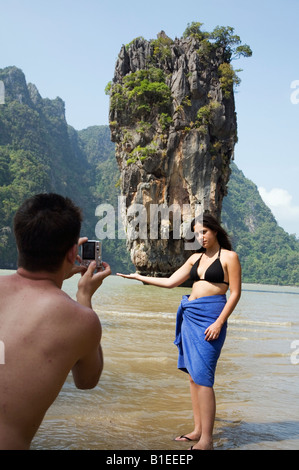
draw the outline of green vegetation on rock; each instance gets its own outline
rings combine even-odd
[[[165,82],[165,75],[161,69],[154,67],[137,71],[127,75],[123,79],[123,83],[108,86],[106,90],[110,93],[111,99],[111,109],[119,112],[126,111],[128,115],[133,115],[138,117],[142,120],[149,119],[151,113],[168,113],[171,103],[171,93],[169,88]]]

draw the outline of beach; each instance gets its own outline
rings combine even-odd
[[[188,288],[163,289],[110,275],[94,296],[93,306],[101,320],[103,331],[104,370],[97,386],[91,390],[76,390],[70,374],[55,402],[48,411],[42,424],[32,443],[32,449],[151,450],[187,450],[190,444],[184,442],[174,442],[176,436],[190,432],[193,424],[188,375],[177,369],[177,349],[174,342],[176,312],[182,296],[191,292]],[[289,450],[299,449],[299,411],[298,407],[299,379],[299,288],[244,284],[240,302],[229,320],[226,340],[217,367],[215,385],[217,407],[214,434],[214,450]],[[64,282],[63,288],[70,296],[75,297],[78,276]]]
[[[183,450],[189,447],[188,443],[174,442],[175,436],[192,431],[193,422],[189,392],[189,382],[187,374],[177,369],[177,348],[173,343],[177,307],[182,296],[189,293],[190,289],[180,288],[169,290],[144,285],[138,282],[112,276],[106,279],[94,298],[93,305],[101,320],[103,328],[104,371],[97,387],[89,391],[78,391],[69,377],[55,404],[51,407],[33,443],[32,448],[41,449],[117,449],[146,450],[150,449]],[[215,386],[217,409],[214,433],[215,449],[299,449],[299,414],[298,405],[299,383],[299,356],[294,348],[299,337],[299,289],[294,287],[253,285],[243,285],[242,297],[235,311],[229,319],[227,338],[217,368]],[[63,289],[74,297],[76,290],[76,278],[65,282]]]

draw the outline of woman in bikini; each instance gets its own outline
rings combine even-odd
[[[213,448],[213,431],[216,408],[215,395],[213,390],[215,370],[220,353],[225,340],[227,323],[228,318],[238,303],[241,293],[241,268],[237,254],[233,251],[227,234],[215,218],[205,213],[202,219],[194,219],[191,228],[202,247],[202,252],[191,255],[184,265],[168,278],[160,278],[143,276],[137,273],[126,275],[117,273],[122,277],[139,280],[145,283],[161,287],[171,288],[179,286],[190,278],[193,282],[191,294],[183,297],[177,313],[176,332],[175,344],[177,345],[179,354],[178,361],[178,368],[189,373],[191,397],[194,419],[194,430],[175,439],[177,441],[197,441],[191,449],[209,450]],[[226,300],[226,293],[229,287],[230,294]]]

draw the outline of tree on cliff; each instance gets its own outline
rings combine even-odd
[[[241,40],[239,36],[234,34],[234,28],[229,26],[218,26],[210,33],[201,31],[201,27],[203,26],[203,23],[197,22],[193,22],[190,24],[188,24],[186,29],[183,35],[184,38],[193,37],[201,41],[206,40],[210,40],[214,41],[215,48],[223,48],[223,56],[225,61],[229,62],[234,59],[240,58],[241,56],[248,57],[252,56],[252,51],[250,47],[246,44],[242,45]]]

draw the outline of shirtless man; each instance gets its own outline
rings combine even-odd
[[[71,370],[76,387],[82,389],[89,389],[97,386],[103,367],[103,356],[100,342],[102,333],[100,320],[92,309],[91,298],[104,279],[111,273],[109,265],[103,262],[104,271],[94,273],[95,263],[85,268],[78,283],[77,302],[61,290],[63,280],[84,269],[76,265],[81,220],[81,212],[69,199],[53,194],[41,194],[33,197],[26,201],[17,212],[14,221],[14,228],[19,256],[17,273],[0,277],[0,340],[4,346],[5,360],[0,366],[0,449],[29,449],[33,438],[39,427],[47,410],[54,401]],[[87,240],[80,239],[79,244]]]

